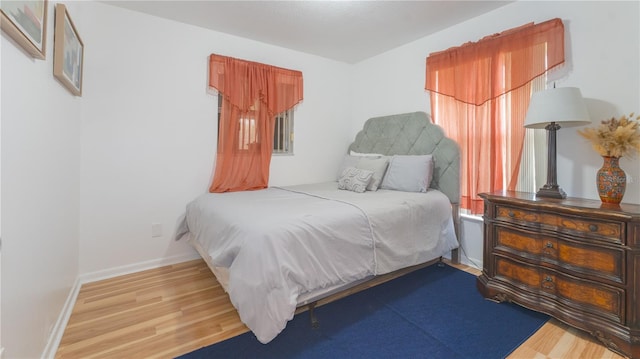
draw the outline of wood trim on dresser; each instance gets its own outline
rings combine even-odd
[[[502,191],[480,194],[485,204],[484,220],[483,271],[477,281],[478,289],[484,297],[500,302],[507,301],[548,314],[572,326],[588,332],[613,351],[632,358],[640,358],[640,205],[629,204],[611,205],[593,200],[574,198],[558,199],[537,197],[532,193]]]

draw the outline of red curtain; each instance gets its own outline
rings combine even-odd
[[[432,116],[435,122],[443,127],[446,133],[461,146],[461,207],[476,213],[483,213],[483,201],[476,194],[505,189],[513,190],[516,186],[524,140],[524,120],[530,97],[532,81],[549,70],[564,63],[564,27],[561,19],[554,19],[538,24],[529,24],[484,38],[477,42],[469,43],[440,52],[430,54],[426,61],[426,90],[430,91]]]
[[[303,100],[303,77],[301,72],[234,58],[212,54],[210,58],[209,71],[209,86],[215,88],[222,97],[222,103],[218,133],[218,144],[215,170],[210,192],[223,192],[261,189],[268,186],[269,172],[273,143],[275,116],[293,107]]]

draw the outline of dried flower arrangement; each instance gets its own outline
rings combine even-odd
[[[629,155],[633,155],[636,151],[640,151],[640,115],[633,119],[634,113],[632,113],[627,117],[625,114],[618,119],[612,118],[608,120],[602,121],[600,125],[594,128],[587,128],[583,130],[579,130],[578,133],[590,141],[593,147],[601,156],[616,157],[621,157]]]

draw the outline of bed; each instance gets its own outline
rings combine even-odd
[[[441,128],[433,124],[425,112],[415,112],[368,119],[349,147],[334,180],[322,183],[270,188],[256,191],[203,194],[189,203],[184,216],[178,222],[176,240],[188,240],[207,263],[228,294],[241,319],[262,343],[268,343],[283,330],[298,308],[306,306],[312,309],[319,300],[338,294],[381,277],[392,278],[411,268],[435,261],[450,253],[454,262],[458,260],[459,151],[455,142],[445,137]]]

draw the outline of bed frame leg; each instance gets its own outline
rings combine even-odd
[[[461,239],[460,234],[461,236],[460,225],[461,227],[460,211],[459,204],[452,204],[452,213],[454,224],[454,230],[459,246],[451,251],[451,259],[452,263],[457,264],[461,264],[461,256],[460,249],[462,248]]]
[[[315,308],[317,303],[316,302],[312,302],[314,303],[309,304],[309,311],[310,321],[311,327],[315,329],[319,327],[319,322],[315,314]]]

